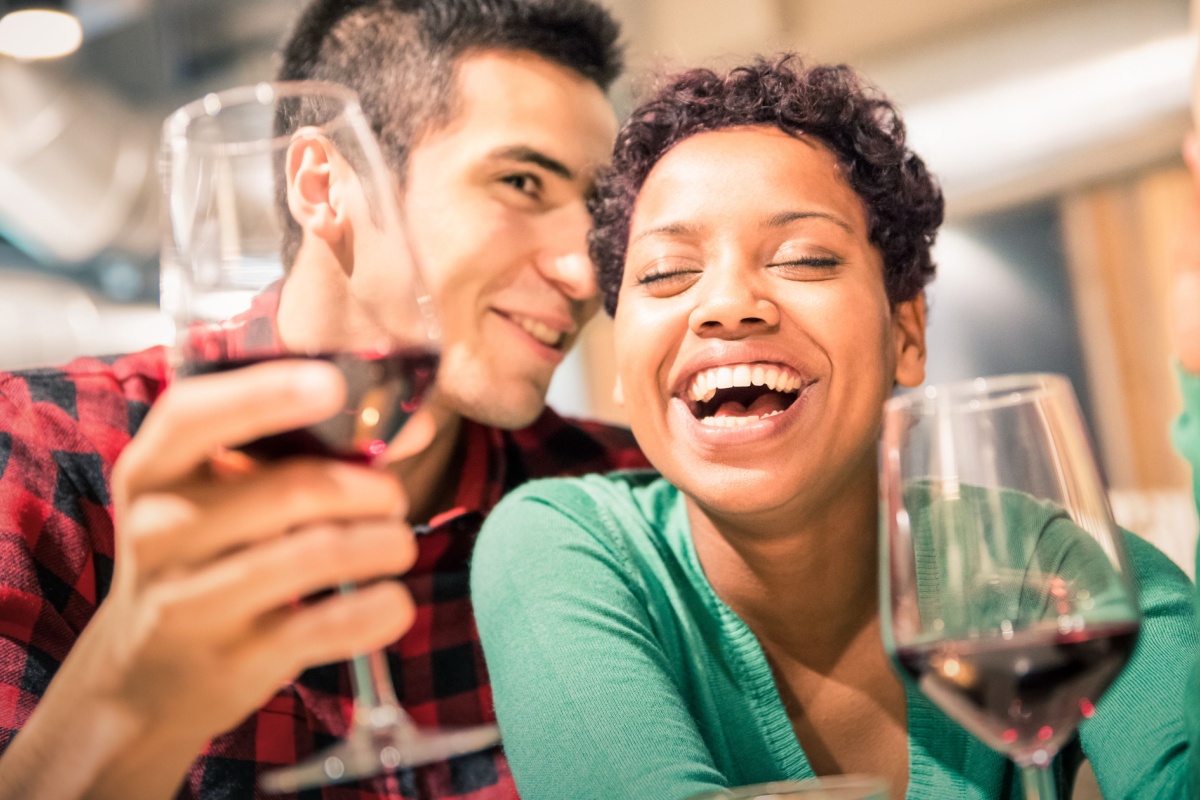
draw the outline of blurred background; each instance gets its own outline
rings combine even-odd
[[[695,64],[730,65],[752,53],[796,50],[815,60],[850,62],[899,103],[910,126],[911,142],[944,183],[950,216],[937,245],[940,276],[931,289],[930,382],[1017,371],[1054,371],[1071,377],[1093,430],[1122,521],[1153,538],[1189,570],[1196,527],[1185,465],[1170,449],[1167,426],[1181,404],[1171,370],[1166,318],[1170,254],[1191,191],[1178,149],[1190,121],[1189,102],[1198,44],[1190,32],[1186,0],[639,0],[605,0],[624,24],[631,71],[613,92],[619,114],[628,111],[648,71]],[[28,33],[1,38],[18,55],[0,55],[0,369],[52,364],[76,355],[122,352],[169,339],[170,329],[157,313],[158,188],[155,168],[159,122],[171,109],[207,91],[273,76],[274,50],[302,5],[297,0],[59,0],[48,4],[78,20],[79,49],[61,58],[30,60]],[[566,413],[622,420],[622,411],[611,402],[612,360],[606,320],[599,320],[556,379],[551,402]],[[0,11],[30,6],[32,2],[0,2]]]

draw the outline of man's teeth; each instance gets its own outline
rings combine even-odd
[[[705,402],[712,399],[717,389],[754,386],[764,386],[774,391],[789,393],[794,393],[798,391],[802,383],[800,376],[788,368],[773,364],[754,363],[748,364],[728,365],[704,370],[695,376],[689,390],[691,400],[698,402]]]
[[[711,416],[705,417],[700,420],[701,424],[713,427],[737,427],[757,422],[784,412],[780,409],[761,415],[733,416]]]
[[[510,316],[511,320],[517,324],[539,342],[551,347],[558,347],[564,337],[563,333],[540,322],[526,317]]]

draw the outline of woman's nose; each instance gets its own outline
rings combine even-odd
[[[779,322],[779,311],[774,301],[760,285],[761,280],[753,266],[748,264],[718,264],[707,267],[696,288],[698,301],[689,318],[691,329],[698,335],[745,335],[759,329],[776,327]]]

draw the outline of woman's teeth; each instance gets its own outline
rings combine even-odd
[[[713,427],[738,427],[753,423],[782,413],[784,409],[777,409],[762,415],[751,415],[739,416],[735,415],[721,416],[708,416],[701,419],[700,424]]]
[[[712,399],[718,389],[754,386],[764,386],[773,391],[788,393],[797,393],[802,383],[801,377],[789,368],[781,365],[757,363],[748,364],[726,365],[702,371],[694,377],[689,390],[690,399],[695,402],[706,402]]]

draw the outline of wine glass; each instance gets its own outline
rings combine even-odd
[[[1140,624],[1135,586],[1119,528],[1115,525],[1078,405],[1068,380],[1054,374],[1000,376],[928,388],[889,399],[885,406],[881,452],[881,611],[886,647],[926,696],[958,723],[1020,766],[1027,797],[1053,800],[1056,794],[1051,761],[1082,721],[1096,713],[1095,702],[1120,672],[1135,646]]]
[[[162,306],[175,320],[178,335],[172,363],[178,378],[232,370],[261,361],[286,358],[320,359],[334,364],[346,378],[347,400],[341,412],[319,423],[247,443],[237,449],[262,462],[307,455],[379,465],[435,380],[439,349],[437,322],[406,239],[399,210],[397,181],[389,171],[353,91],[322,82],[260,83],[208,95],[177,110],[164,123],[162,167],[167,206],[162,274]],[[260,780],[264,791],[285,792],[371,776],[397,767],[413,766],[492,746],[500,740],[495,724],[434,732],[420,731],[399,705],[382,651],[356,657],[350,665],[355,708],[346,739],[306,762],[272,771]],[[356,278],[376,277],[365,290],[345,278],[354,272]]]

